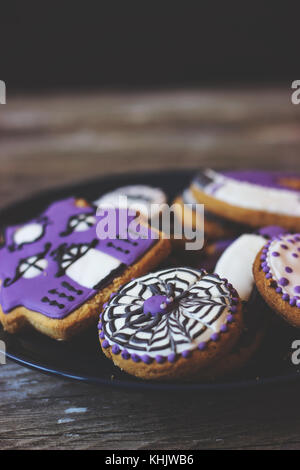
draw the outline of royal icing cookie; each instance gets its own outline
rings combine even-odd
[[[150,217],[152,209],[152,216],[155,217],[161,210],[161,206],[167,203],[167,198],[165,193],[159,188],[143,185],[131,185],[118,188],[115,190],[105,194],[93,202],[95,206],[104,208],[108,206],[109,207],[131,208],[142,213],[148,217]]]
[[[254,281],[252,269],[257,254],[265,244],[267,239],[271,238],[275,235],[279,235],[285,232],[283,228],[275,226],[261,228],[257,234],[243,234],[231,243],[222,254],[216,264],[214,271],[218,273],[222,277],[227,278],[235,287],[241,299],[248,302],[254,286]]]
[[[230,237],[234,237],[246,230],[247,226],[235,223],[223,217],[217,215],[211,212],[204,206],[204,218],[205,240],[215,240]],[[175,207],[177,211],[178,216],[182,218],[183,210],[185,206],[185,214],[184,223],[188,223],[191,227],[195,228],[197,226],[202,228],[203,222],[201,219],[203,212],[197,209],[201,203],[201,201],[197,201],[190,188],[186,188],[181,195],[174,200]]]
[[[233,221],[246,224],[253,227],[260,227],[263,221],[264,225],[279,225],[291,230],[300,229],[300,175],[280,172],[254,171],[244,171],[218,172],[207,169],[199,173],[193,182],[191,188],[193,194],[197,201],[203,202],[209,211]]]
[[[131,374],[148,379],[164,379],[183,376],[190,376],[229,350],[238,339],[242,324],[241,303],[234,288],[225,280],[216,275],[188,268],[172,268],[149,274],[133,280],[121,288],[105,307],[100,317],[99,328],[99,335],[102,348],[105,354],[112,359],[115,364]]]
[[[96,306],[101,305],[104,297],[108,297],[109,290],[128,280],[129,273],[136,264],[141,262],[146,254],[157,249],[157,240],[149,227],[144,226],[144,238],[136,238],[128,231],[125,239],[119,237],[119,220],[116,212],[116,237],[99,239],[96,228],[106,215],[97,216],[94,208],[87,205],[83,206],[73,197],[54,203],[40,216],[24,225],[7,228],[5,232],[5,244],[0,250],[0,278],[1,282],[0,297],[1,310],[0,319],[6,329],[12,332],[16,331],[25,323],[31,323],[36,328],[54,337],[61,338],[68,336],[68,332],[85,325],[85,320],[90,323],[91,318],[96,318]],[[127,216],[127,229],[135,216]],[[166,255],[159,253],[158,261]],[[142,266],[142,271],[147,272],[147,266]],[[156,261],[154,255],[154,266]]]
[[[257,256],[254,266],[254,276],[257,287],[263,297],[270,307],[278,313],[291,324],[300,328],[300,234],[285,234],[274,237],[266,244]]]

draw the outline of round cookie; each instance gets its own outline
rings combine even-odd
[[[151,215],[151,205],[152,207],[152,216],[157,216],[161,211],[160,206],[167,203],[167,197],[162,189],[144,185],[130,185],[128,186],[120,187],[110,192],[105,194],[93,202],[95,206],[104,208],[108,206],[109,207],[129,208],[140,212],[148,217]]]
[[[205,371],[201,372],[201,381],[215,381],[238,373],[254,356],[262,344],[266,334],[270,318],[270,310],[259,294],[256,288],[254,288],[247,303],[244,303],[243,314],[244,312],[244,325],[242,333],[238,341],[232,350]]]
[[[294,326],[300,327],[300,234],[285,234],[273,238],[266,244],[258,254],[254,264],[253,271],[256,285],[260,293],[270,307],[289,323]]]
[[[232,349],[240,336],[242,328],[242,306],[235,290],[229,283],[216,275],[188,268],[171,268],[146,275],[130,282],[121,288],[105,307],[100,317],[99,328],[99,336],[102,349],[106,356],[113,360],[114,364],[130,374],[146,379],[166,380],[191,377],[214,362]]]
[[[236,236],[247,229],[247,225],[246,227],[228,220],[222,217],[216,215],[208,210],[205,205],[204,216],[204,235],[206,240],[216,240],[226,238],[231,238]],[[194,229],[203,226],[202,214],[197,213],[196,205],[201,203],[193,196],[192,191],[188,188],[179,196],[174,200],[173,204],[176,204],[175,211],[183,222],[187,224]],[[185,207],[184,218],[182,217],[184,205],[188,205],[193,207]]]
[[[208,211],[232,221],[248,225],[255,228],[263,225],[278,225],[293,231],[300,231],[300,175],[280,172],[254,171],[245,171],[217,172],[210,169],[206,169],[198,174],[191,186],[192,194],[198,202],[204,204]]]

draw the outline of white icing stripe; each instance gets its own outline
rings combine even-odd
[[[221,276],[219,277],[226,278],[234,286],[242,300],[248,301],[254,285],[254,280],[252,272],[252,267],[257,254],[265,244],[266,242],[265,238],[259,235],[251,234],[244,234],[237,239],[227,248],[219,259],[215,267],[215,272]]]
[[[282,291],[283,294],[287,294],[292,300],[294,297],[297,302],[300,300],[300,234],[295,235],[284,235],[277,239],[273,240],[269,246],[266,258],[266,262],[273,279],[277,282]]]
[[[300,216],[300,193],[296,191],[291,191],[284,189],[280,189],[265,187],[251,183],[243,182],[227,177],[212,170],[206,170],[203,174],[214,181],[209,183],[205,187],[200,189],[215,198],[237,207],[242,207],[255,210],[261,210],[272,213],[295,216]]]
[[[94,201],[94,205],[98,207],[117,207],[124,208],[128,207],[137,210],[150,217],[151,204],[155,204],[159,205],[167,203],[167,199],[165,193],[161,189],[143,185],[133,185],[131,186],[127,186],[121,187],[100,197],[100,198]],[[127,204],[124,204],[124,202],[120,196],[127,196]],[[160,212],[159,208],[156,212]]]
[[[167,356],[173,352],[180,354],[184,351],[195,349],[202,342],[208,341],[213,333],[219,333],[222,325],[226,324],[228,315],[230,312],[231,292],[224,282],[214,275],[204,274],[192,269],[182,268],[173,268],[146,275],[125,285],[111,301],[104,311],[102,317],[103,333],[111,345],[116,344],[122,349],[126,349],[130,354],[146,354],[154,359],[157,355]],[[167,295],[171,284],[173,291],[172,295],[175,299],[174,307],[167,312],[159,315],[144,314],[143,309],[144,301],[154,295],[149,287],[154,285],[159,289],[160,295]]]

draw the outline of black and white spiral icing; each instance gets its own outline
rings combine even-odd
[[[173,268],[152,273],[131,281],[120,289],[118,293],[113,295],[100,316],[99,333],[103,348],[111,347],[112,354],[121,354],[123,359],[131,359],[136,362],[142,361],[147,364],[155,360],[158,364],[165,361],[174,362],[179,355],[187,359],[195,349],[204,350],[210,341],[217,341],[222,333],[227,331],[229,323],[233,322],[239,300],[236,291],[227,281],[222,279],[217,275],[187,268]]]

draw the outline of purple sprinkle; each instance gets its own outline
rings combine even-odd
[[[297,307],[300,308],[300,301],[299,299],[296,303]]]
[[[280,255],[278,252],[274,251],[273,253],[272,251],[272,256],[275,257],[279,257]]]
[[[102,330],[99,335],[100,339],[104,339],[105,337],[104,333]]]
[[[111,293],[110,298],[111,300],[114,296],[115,298],[116,293]]]
[[[191,353],[192,352],[188,350],[184,350],[182,353],[182,357],[186,359],[186,358],[190,357]]]
[[[265,255],[261,255],[260,259],[263,261],[267,260],[266,259],[266,256]]]
[[[295,286],[294,291],[295,293],[299,294],[300,292],[300,286],[298,285],[299,286]]]
[[[290,299],[289,303],[291,306],[295,306],[296,304],[296,300],[297,299],[294,298]]]
[[[210,338],[212,341],[218,341],[219,337],[218,333],[213,333]]]
[[[168,356],[168,360],[170,363],[174,363],[176,359],[176,354],[174,353],[170,353]]]
[[[131,358],[133,361],[137,363],[138,362],[140,362],[140,356],[137,354],[133,353],[131,356]]]
[[[102,347],[106,349],[107,348],[109,347],[109,342],[106,340],[105,339],[102,343]]]
[[[121,355],[124,360],[128,360],[130,357],[130,356],[129,352],[125,349],[121,352]]]
[[[205,350],[207,346],[206,342],[200,342],[198,346],[198,349],[201,351]]]
[[[282,289],[279,287],[277,287],[276,290],[277,293],[282,293]]]
[[[287,241],[290,243],[294,244],[296,242],[292,239],[288,239]]]
[[[233,315],[229,314],[227,317],[227,321],[230,323],[234,322],[234,320],[235,320]]]
[[[239,298],[235,297],[234,296],[231,300],[232,305],[234,305],[238,304],[239,300]]]
[[[108,302],[106,302],[103,304],[103,308],[106,308],[108,304]]]
[[[118,354],[120,353],[120,349],[118,345],[116,344],[115,343],[112,347],[112,353],[114,354]]]
[[[163,364],[161,363],[165,362],[165,357],[161,356],[162,355],[157,355],[155,358],[156,362],[160,364]]]
[[[266,274],[266,278],[268,279],[272,278],[272,274],[270,272]]]
[[[279,245],[282,246],[280,247],[286,250],[288,249],[288,246],[284,244]]]
[[[292,273],[293,271],[293,269],[292,268],[287,266],[285,269],[286,272],[288,273]]]
[[[289,280],[287,278],[283,277],[279,279],[278,283],[282,286],[287,286],[289,284]]]
[[[300,256],[296,253],[292,253],[292,256],[296,258],[297,258]]]
[[[295,241],[300,241],[300,236],[296,236],[294,237]]]
[[[285,292],[282,296],[282,299],[285,301],[289,301],[290,298],[288,294],[286,293]]]
[[[264,273],[268,273],[270,270],[270,268],[266,266],[264,268],[263,266],[263,271]]]
[[[151,357],[145,354],[146,355],[142,355],[141,358],[141,360],[146,364],[150,364],[152,361]]]
[[[228,328],[226,324],[222,324],[224,325],[221,325],[220,330],[221,332],[225,332],[229,329]]]
[[[232,313],[236,313],[237,311],[237,307],[235,306],[231,306],[229,309],[230,312]]]
[[[102,328],[102,324],[100,321],[98,324],[98,330],[101,330]]]

